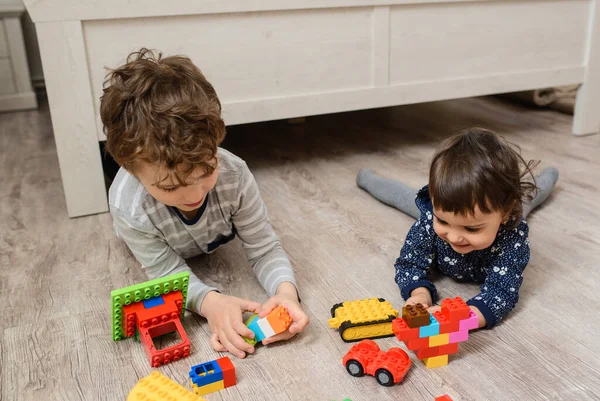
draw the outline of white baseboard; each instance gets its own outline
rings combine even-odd
[[[36,96],[34,92],[28,92],[24,93],[7,95],[0,96],[0,112],[34,109],[38,108],[37,100]]]

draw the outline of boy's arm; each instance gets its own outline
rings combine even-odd
[[[519,297],[519,290],[523,281],[523,272],[528,263],[530,256],[530,251],[528,235],[528,228],[526,223],[521,223],[516,229],[502,232],[491,249],[493,256],[489,264],[487,278],[480,288],[480,293],[466,303],[478,310],[480,319],[480,327],[491,328],[507,315],[517,304]]]
[[[428,211],[421,214],[421,217],[412,226],[407,235],[400,254],[395,263],[395,280],[400,289],[402,297],[406,300],[415,295],[421,291],[429,291],[433,303],[437,302],[437,290],[435,286],[427,277],[427,272],[432,265],[435,257],[435,233],[433,229],[432,214]]]
[[[111,213],[113,217],[113,225],[118,236],[123,239],[135,257],[141,264],[143,269],[150,280],[184,271],[190,272],[186,308],[200,315],[200,307],[205,296],[211,291],[216,291],[217,289],[206,285],[193,273],[183,258],[173,250],[161,236],[159,231],[149,222],[145,223],[127,219],[120,214],[119,210],[111,207]]]
[[[260,283],[270,297],[282,291],[290,292],[293,286],[297,297],[297,287],[292,267],[287,255],[281,245],[278,237],[273,230],[268,218],[266,207],[261,197],[255,179],[245,163],[241,169],[238,183],[237,206],[231,216],[233,225],[243,245],[244,250]]]

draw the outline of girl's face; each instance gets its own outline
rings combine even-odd
[[[482,213],[476,205],[474,215],[462,215],[449,212],[445,212],[436,208],[434,203],[433,211],[434,217],[433,227],[436,234],[450,245],[456,253],[466,254],[472,251],[485,249],[492,245],[495,239],[501,224],[506,214],[502,212],[498,211],[487,214]]]
[[[175,207],[184,212],[189,212],[198,209],[203,203],[209,191],[213,189],[216,183],[218,176],[218,168],[216,168],[212,174],[205,174],[202,169],[197,169],[192,172],[187,179],[187,186],[182,186],[169,175],[166,169],[144,162],[140,162],[136,169],[136,175],[149,193],[158,201],[166,205]],[[217,164],[216,159],[213,163]]]

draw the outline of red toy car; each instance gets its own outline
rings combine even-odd
[[[387,352],[381,351],[378,345],[373,340],[367,339],[353,346],[343,358],[342,362],[349,374],[355,377],[360,377],[366,374],[374,376],[379,384],[385,386],[392,386],[393,384],[401,382],[410,368],[412,363],[406,352],[399,348],[390,348]]]

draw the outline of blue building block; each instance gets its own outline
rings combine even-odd
[[[430,323],[428,326],[424,326],[420,327],[419,335],[421,339],[422,338],[434,336],[440,334],[440,327],[439,323],[431,313],[430,315]]]
[[[266,338],[265,334],[263,333],[258,324],[258,315],[256,315],[247,325],[247,326],[255,335],[255,339],[258,343],[259,342]]]
[[[151,298],[146,300],[142,300],[145,309],[149,309],[156,306],[165,304],[161,294],[160,296],[154,297]]]
[[[189,373],[191,381],[196,385],[200,387],[216,382],[223,380],[223,374],[222,370],[216,360],[211,361],[197,365],[191,367],[191,371]]]

